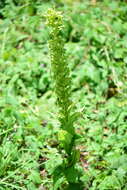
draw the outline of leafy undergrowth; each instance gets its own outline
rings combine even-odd
[[[84,169],[84,174],[81,179],[85,190],[127,190],[127,103],[127,64],[127,33],[127,3],[116,1],[107,1],[98,3],[94,6],[86,1],[78,3],[69,4],[56,1],[56,4],[59,10],[63,11],[65,16],[65,29],[63,33],[66,43],[67,53],[73,79],[73,98],[79,112],[81,112],[81,116],[76,125],[76,131],[83,136],[78,143],[78,146],[81,151],[80,163],[77,167]],[[51,176],[54,167],[62,163],[62,159],[57,151],[57,141],[56,134],[59,128],[57,120],[57,114],[54,95],[51,82],[50,66],[47,46],[48,34],[44,16],[48,8],[52,6],[52,1],[42,2],[38,0],[37,2],[14,5],[10,0],[1,11],[0,28],[0,39],[1,43],[0,54],[0,143],[0,190],[36,190],[40,189],[52,190],[52,180]],[[61,184],[65,188],[66,182],[65,178],[60,177],[56,184],[56,190]],[[71,189],[80,189],[72,184]],[[73,172],[67,177],[74,178]]]

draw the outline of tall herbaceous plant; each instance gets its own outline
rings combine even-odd
[[[74,110],[74,107],[71,98],[71,82],[70,71],[68,65],[64,47],[64,41],[61,34],[62,34],[63,26],[63,17],[60,12],[58,12],[53,9],[49,9],[47,13],[47,25],[51,28],[50,35],[49,46],[51,62],[51,68],[53,76],[54,86],[56,96],[57,100],[56,101],[59,108],[59,114],[58,119],[60,124],[60,128],[58,134],[59,148],[63,158],[63,164],[59,167],[58,168],[58,172],[56,173],[63,173],[68,182],[68,184],[77,183],[79,179],[78,173],[76,168],[76,164],[79,160],[80,155],[79,150],[76,149],[76,147],[75,142],[78,137],[78,136],[75,131],[74,124],[77,118],[77,114]],[[73,178],[72,176],[71,178],[72,174],[73,172]]]

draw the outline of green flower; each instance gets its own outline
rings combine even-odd
[[[47,19],[47,23],[52,29],[50,33],[49,49],[50,49],[51,64],[54,82],[55,82],[55,91],[57,98],[57,103],[59,107],[59,120],[63,129],[68,131],[70,133],[74,134],[74,130],[73,126],[70,126],[69,123],[69,119],[71,115],[72,102],[71,101],[71,80],[70,73],[67,62],[67,58],[65,54],[64,43],[64,42],[61,35],[61,31],[63,27],[63,17],[60,12],[56,12],[55,10],[51,9],[48,10]]]

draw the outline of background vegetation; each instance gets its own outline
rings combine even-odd
[[[63,12],[65,21],[65,28],[62,35],[65,40],[69,66],[72,71],[73,83],[73,100],[77,106],[77,110],[82,112],[81,118],[77,122],[76,126],[76,131],[82,135],[78,146],[81,152],[80,161],[84,170],[84,174],[81,179],[84,185],[84,190],[127,190],[127,88],[127,3],[123,1],[107,0],[101,2],[97,1],[94,5],[89,1],[53,0],[38,1],[30,0],[8,0],[0,2],[0,95],[0,190],[34,190],[43,189],[52,190],[52,181],[51,176],[53,167],[61,163],[62,159],[57,151],[57,141],[56,134],[59,128],[57,120],[57,114],[55,102],[55,98],[51,81],[50,65],[47,42],[49,38],[44,16],[49,8],[55,4],[57,8]],[[60,179],[57,184],[56,190],[62,184],[64,184],[64,180]],[[74,177],[72,172],[70,178]]]

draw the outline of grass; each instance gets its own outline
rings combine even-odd
[[[79,169],[83,168],[84,173],[80,180],[83,184],[85,190],[127,190],[127,136],[126,132],[127,120],[127,98],[126,94],[127,90],[127,84],[126,80],[127,76],[127,55],[126,35],[127,25],[126,21],[127,3],[113,0],[98,3],[94,7],[87,1],[72,4],[66,3],[57,3],[58,10],[63,12],[65,19],[65,30],[62,34],[64,39],[73,80],[73,102],[76,102],[77,110],[81,112],[81,117],[76,124],[75,129],[82,137],[77,143],[81,153],[80,160],[81,164],[76,165]],[[57,166],[62,163],[62,159],[57,149],[57,133],[59,129],[59,124],[57,121],[57,109],[55,103],[55,97],[51,81],[50,66],[47,43],[49,38],[44,16],[48,8],[54,4],[50,1],[43,2],[39,1],[28,5],[21,4],[16,6],[10,2],[2,10],[0,34],[1,47],[0,52],[0,135],[0,190],[16,190],[20,189],[27,190],[45,189],[52,190],[52,175],[54,166]],[[65,179],[61,176],[56,185],[56,189],[61,188],[66,185]]]

